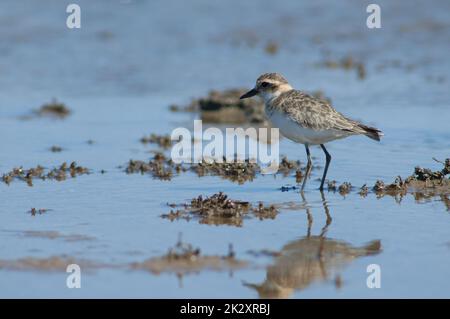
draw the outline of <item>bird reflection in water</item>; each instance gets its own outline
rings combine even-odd
[[[322,203],[326,216],[326,222],[319,235],[311,235],[311,231],[313,220],[311,209],[306,200],[303,193],[301,194],[306,211],[308,220],[308,226],[307,235],[300,239],[292,241],[285,245],[277,255],[272,265],[268,266],[266,272],[266,278],[264,282],[260,284],[254,284],[244,283],[245,286],[250,287],[256,290],[261,298],[288,298],[296,290],[302,290],[314,283],[319,283],[334,279],[337,286],[341,284],[340,276],[335,275],[356,258],[365,256],[376,255],[381,251],[381,241],[375,240],[361,247],[355,247],[350,244],[343,241],[327,238],[326,233],[332,221],[328,205],[323,193],[321,191]]]

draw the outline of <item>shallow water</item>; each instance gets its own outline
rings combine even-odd
[[[357,189],[364,184],[373,185],[378,178],[390,183],[398,175],[409,176],[416,165],[437,169],[441,166],[431,158],[449,158],[450,136],[448,122],[450,118],[449,61],[450,38],[449,3],[445,1],[394,3],[382,0],[382,30],[370,30],[365,27],[365,5],[352,1],[317,1],[313,3],[258,1],[212,3],[208,1],[178,2],[170,5],[156,1],[78,1],[82,9],[82,29],[70,30],[65,27],[65,6],[57,1],[38,2],[1,1],[0,8],[0,96],[0,174],[18,166],[33,167],[39,164],[50,168],[72,160],[92,170],[92,174],[62,181],[35,181],[32,188],[22,182],[0,183],[0,260],[66,255],[117,266],[82,272],[82,289],[66,289],[67,272],[20,271],[0,269],[0,297],[258,297],[260,292],[251,287],[268,281],[278,287],[271,296],[300,298],[325,297],[450,297],[449,209],[439,196],[418,201],[409,193],[399,202],[389,196],[378,198],[372,192],[364,199],[354,191],[344,197],[337,193],[317,192],[321,170],[314,170],[303,199],[297,191],[280,192],[281,185],[295,184],[295,177],[261,176],[241,186],[217,177],[198,177],[192,173],[183,173],[166,182],[143,175],[126,175],[121,168],[130,158],[148,160],[154,147],[141,145],[139,138],[148,133],[169,133],[178,126],[191,127],[195,114],[169,112],[168,104],[183,104],[214,89],[250,86],[261,72],[276,71],[285,75],[295,87],[310,90],[322,89],[340,112],[382,129],[386,135],[380,144],[359,136],[329,144],[328,148],[333,157],[328,177],[341,182],[350,181]],[[232,198],[277,205],[281,211],[274,220],[245,219],[242,227],[201,225],[196,220],[171,222],[159,216],[170,211],[165,203],[183,203],[201,194],[210,195],[221,190]],[[226,272],[203,271],[178,278],[175,274],[155,274],[131,269],[123,265],[165,254],[176,242],[179,235],[207,255],[225,255],[231,242],[238,258],[250,262],[247,268]],[[39,118],[24,120],[19,118],[55,97],[67,104],[74,113],[63,120]],[[354,71],[316,67],[326,59],[338,59],[349,54],[365,63],[368,77],[359,81]],[[319,264],[312,255],[321,234],[326,247],[343,247],[339,258],[325,256]],[[61,235],[88,235],[87,241],[28,237],[26,231],[58,231]],[[305,160],[304,147],[282,139],[279,151],[291,159]],[[367,289],[368,264],[380,264],[382,288]],[[368,256],[358,254],[362,246],[379,239],[382,251]],[[267,41],[277,41],[280,50],[273,56],[263,51]],[[288,260],[249,253],[263,250],[282,253]],[[321,149],[313,147],[314,162],[324,166]],[[43,215],[29,216],[30,207],[52,209]],[[63,146],[61,154],[48,151],[51,145]],[[282,280],[272,273],[277,271],[284,272]],[[307,277],[299,283],[299,273]],[[327,226],[327,208],[331,221]],[[308,231],[308,213],[312,222]]]

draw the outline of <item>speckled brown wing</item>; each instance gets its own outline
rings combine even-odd
[[[277,109],[285,113],[294,121],[304,128],[308,128],[319,131],[332,129],[358,133],[363,133],[362,129],[358,127],[358,122],[348,119],[343,115],[335,110],[328,102],[315,98],[303,92],[296,90],[292,90],[282,94],[273,101],[273,110]]]

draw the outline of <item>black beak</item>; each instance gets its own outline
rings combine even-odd
[[[255,89],[253,89],[249,91],[240,97],[240,99],[242,99],[249,98],[258,94],[258,91]]]

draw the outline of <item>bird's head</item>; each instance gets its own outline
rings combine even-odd
[[[265,73],[257,79],[255,87],[240,97],[240,99],[245,99],[257,95],[261,97],[265,102],[268,102],[274,98],[278,97],[281,93],[292,90],[292,88],[289,84],[287,80],[281,75],[277,73]]]

